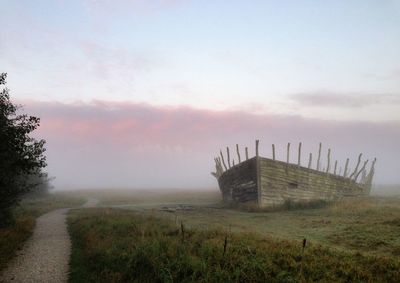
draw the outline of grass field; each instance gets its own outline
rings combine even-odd
[[[359,253],[341,251],[312,243],[308,243],[302,255],[302,241],[282,240],[254,233],[231,232],[221,229],[188,229],[184,226],[182,234],[180,225],[173,221],[135,211],[109,208],[95,208],[71,211],[68,221],[73,243],[70,274],[70,282],[308,282],[312,281],[325,282],[398,282],[400,278],[400,262],[397,257],[369,255]]]
[[[85,278],[90,282],[194,282],[263,282],[267,281],[287,282],[316,281],[335,282],[400,282],[399,268],[400,242],[400,196],[372,197],[342,201],[322,208],[269,212],[249,212],[226,207],[221,203],[218,192],[206,191],[181,192],[163,191],[120,191],[114,193],[99,191],[86,192],[88,197],[98,198],[103,206],[114,205],[114,208],[100,208],[70,212],[69,227],[73,240],[73,253],[71,282],[85,282],[78,279]],[[307,239],[307,244],[301,272],[301,241]],[[225,235],[229,235],[226,255],[222,257]],[[187,236],[182,244],[180,228],[182,222]]]
[[[80,205],[86,200],[77,198],[65,193],[56,193],[54,194],[49,194],[48,196],[39,198],[23,200],[19,206],[15,209],[15,223],[9,227],[0,229],[0,271],[4,268],[9,260],[13,258],[18,249],[22,247],[24,243],[31,235],[35,226],[35,219],[39,216],[47,212],[58,208],[71,207],[75,207]]]

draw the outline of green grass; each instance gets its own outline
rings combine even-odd
[[[352,200],[346,200],[329,205],[323,208],[294,210],[270,212],[250,212],[213,206],[194,206],[191,211],[177,210],[173,213],[161,212],[156,208],[156,214],[162,217],[173,220],[176,218],[195,229],[230,229],[235,232],[244,232],[248,231],[275,238],[291,240],[300,240],[305,237],[312,242],[333,247],[344,250],[353,250],[359,252],[390,256],[398,255],[400,248],[400,198],[396,197],[386,198],[371,197]],[[138,206],[131,206],[130,209],[139,210]]]
[[[162,218],[157,211],[134,211],[104,208],[71,211],[68,219],[69,229],[73,241],[70,271],[70,282],[308,282],[312,281],[325,282],[400,282],[400,260],[394,256],[375,255],[334,249],[311,242],[307,246],[302,257],[301,241],[291,240],[282,240],[260,233],[228,232],[228,229],[212,227],[204,229],[184,227],[185,233],[183,241],[180,227],[172,219]],[[224,254],[224,241],[228,234],[226,254]],[[328,213],[337,214],[336,208],[330,208]],[[397,221],[389,222],[383,225],[398,225]],[[316,223],[317,227],[330,224]],[[264,217],[268,219],[268,215],[261,215]]]
[[[101,201],[99,205],[124,205],[124,208],[142,212],[152,212],[155,216],[169,219],[173,221],[177,218],[191,228],[207,230],[214,229],[232,230],[234,232],[251,232],[280,239],[301,241],[305,237],[311,242],[343,250],[352,250],[356,252],[388,256],[398,256],[400,248],[400,228],[398,224],[400,220],[400,196],[382,197],[378,196],[346,200],[334,203],[317,203],[312,209],[295,206],[291,206],[289,210],[265,211],[242,209],[233,209],[222,204],[218,189],[201,191],[192,191],[150,190],[146,191],[124,190],[95,190],[79,192],[82,196],[97,198]],[[176,210],[172,213],[160,211],[161,207],[177,208],[181,204],[192,205],[192,210]]]
[[[6,228],[0,228],[0,271],[5,268],[8,262],[15,254],[17,250],[21,248],[23,244],[31,235],[35,225],[35,218],[30,216],[19,216],[12,225]]]
[[[39,216],[54,209],[68,207],[80,206],[85,200],[77,198],[61,193],[54,193],[44,197],[33,199],[24,199],[14,211],[15,217],[15,222],[7,228],[0,228],[0,270],[4,269],[9,261],[14,257],[17,251],[22,247],[24,243],[32,234],[35,224],[35,219]]]

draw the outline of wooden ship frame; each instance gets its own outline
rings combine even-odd
[[[322,144],[319,144],[318,156],[315,169],[312,168],[312,156],[310,152],[307,167],[301,165],[301,151],[302,143],[299,143],[297,164],[290,163],[290,143],[287,144],[287,157],[285,162],[275,159],[275,145],[272,143],[272,158],[259,157],[259,141],[256,140],[255,157],[249,158],[247,146],[245,150],[245,158],[242,162],[238,143],[236,144],[237,162],[231,159],[229,147],[226,148],[226,161],[221,149],[219,156],[214,158],[216,171],[211,173],[217,180],[224,201],[231,203],[253,203],[262,208],[281,206],[288,202],[293,203],[308,203],[318,201],[333,201],[345,197],[353,197],[369,195],[375,170],[376,157],[371,163],[370,170],[366,168],[368,160],[364,161],[361,166],[362,154],[359,154],[355,170],[349,170],[349,158],[347,158],[343,173],[338,168],[338,161],[334,162],[333,171],[331,167],[331,149],[328,149],[326,167],[322,169],[320,165]]]

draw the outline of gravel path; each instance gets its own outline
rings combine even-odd
[[[0,282],[21,282],[25,283],[38,282],[43,283],[48,282],[55,283],[68,281],[69,257],[70,259],[71,243],[67,229],[66,216],[69,209],[58,209],[43,215],[36,220],[36,225],[32,236],[25,244],[23,248],[11,262],[0,277]],[[91,207],[97,205],[97,200],[91,199],[83,207]]]
[[[23,248],[4,271],[0,281],[1,282],[67,282],[68,274],[68,267],[71,245],[67,229],[66,220],[66,216],[68,209],[59,209],[43,215],[36,220],[36,226],[33,235],[25,244]]]

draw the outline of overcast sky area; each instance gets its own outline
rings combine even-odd
[[[207,188],[218,186],[210,172],[214,170],[213,158],[223,149],[240,144],[243,156],[246,145],[254,155],[254,140],[260,138],[260,155],[271,158],[271,144],[276,143],[278,159],[285,160],[287,143],[292,142],[292,163],[296,160],[297,142],[303,142],[303,164],[307,163],[308,152],[316,155],[319,141],[323,143],[323,163],[328,148],[332,149],[333,160],[338,160],[340,168],[348,157],[353,169],[360,152],[366,159],[377,158],[375,184],[400,184],[400,0],[308,1],[202,1],[156,0],[109,1],[105,0],[31,1],[0,0],[0,72],[8,72],[7,86],[14,102],[24,105],[24,111],[41,117],[41,126],[34,135],[47,140],[48,173],[56,178],[54,182],[57,188],[140,188],[152,187]]]

